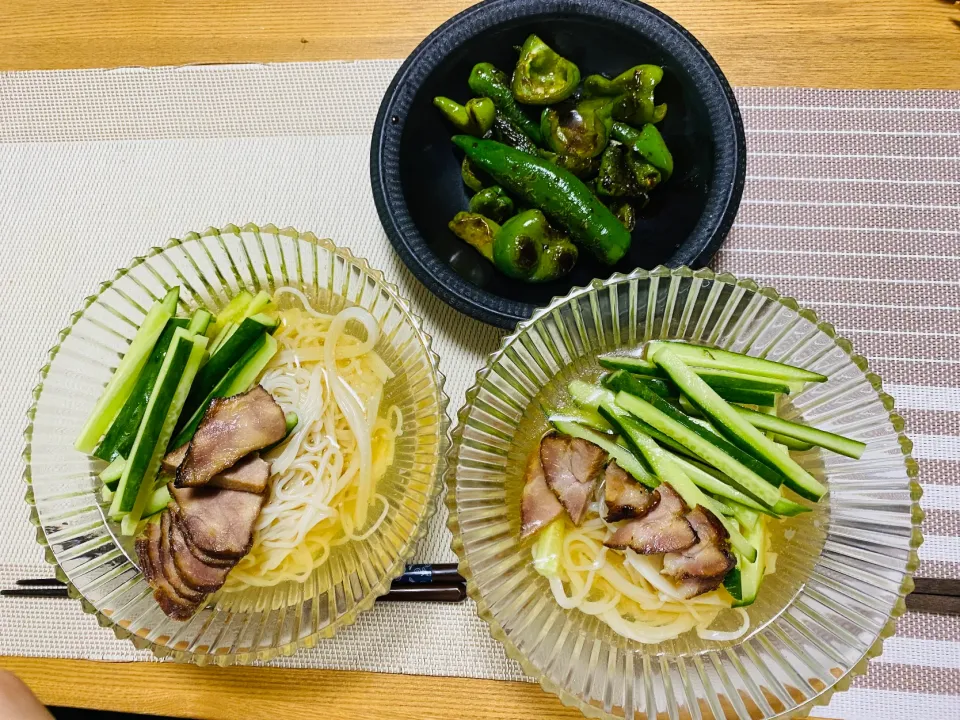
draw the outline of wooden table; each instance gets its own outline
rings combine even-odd
[[[437,25],[471,3],[467,0],[139,0],[0,0],[0,70],[50,69],[198,63],[293,61],[403,57]],[[6,657],[0,664],[21,676],[45,703],[196,718],[227,718],[243,707],[246,718],[355,718],[362,715],[386,720],[469,717],[478,719],[582,718],[532,684],[350,672],[249,668],[215,669],[141,663],[105,664],[83,661]],[[697,36],[714,55],[734,85],[783,85],[855,88],[960,89],[960,7],[941,0],[651,0],[653,4],[678,20]]]

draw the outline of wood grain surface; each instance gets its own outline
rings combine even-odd
[[[288,61],[404,57],[437,25],[472,3],[468,0],[91,0],[0,0],[0,70],[73,68],[202,63]],[[652,4],[681,22],[711,50],[733,85],[784,85],[853,88],[960,88],[960,7],[940,0],[650,0]]]
[[[101,0],[0,0],[0,71],[237,62],[267,62],[404,57],[429,31],[469,4],[467,0]],[[244,718],[341,718],[374,717],[384,720],[572,718],[582,717],[533,684],[366,673],[262,668],[209,669],[153,663],[108,664],[85,661],[3,657],[0,666],[16,672],[45,703],[196,718],[235,718],[240,707]],[[650,3],[677,19],[708,47],[734,85],[785,85],[848,88],[960,88],[960,8],[942,0],[656,0]]]

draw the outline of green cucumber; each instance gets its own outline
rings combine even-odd
[[[211,356],[215,354],[223,344],[227,338],[237,327],[236,323],[230,322],[221,327],[210,344],[210,352]]]
[[[675,455],[674,459],[698,487],[714,496],[722,497],[730,506],[739,505],[765,514],[774,515],[774,511],[736,489],[725,476],[718,477],[717,471],[702,465],[697,461],[692,461]]]
[[[122,518],[121,531],[124,535],[134,535],[147,505],[154,493],[154,481],[159,473],[161,462],[188,393],[205,355],[208,339],[204,336],[190,335],[184,331],[177,331],[185,333],[181,343],[187,352],[187,358],[179,378],[170,396],[165,416],[160,419],[161,423],[153,451],[148,460],[132,509]]]
[[[253,298],[252,294],[246,290],[241,290],[238,295],[231,299],[228,303],[216,316],[214,320],[208,328],[206,334],[211,340],[218,335],[225,326],[243,317],[243,314]]]
[[[123,472],[126,462],[124,456],[118,456],[99,474],[99,478],[104,485],[112,490],[116,489]]]
[[[618,370],[604,377],[602,381],[603,385],[615,391],[624,390],[636,382],[642,382],[663,398],[675,398],[681,395],[680,390],[673,381],[638,375],[622,370]],[[737,387],[719,387],[714,390],[722,397],[730,402],[758,405],[773,405],[776,401],[776,393],[749,388]]]
[[[785,381],[753,374],[728,370],[704,368],[692,368],[708,384],[715,389],[736,389],[789,394],[793,388]],[[655,364],[644,359],[631,356],[606,355],[598,357],[599,365],[612,370],[621,370],[647,377],[669,380],[669,376]]]
[[[642,398],[621,391],[616,397],[617,405],[682,444],[706,462],[720,470],[737,483],[737,489],[753,497],[767,507],[772,507],[781,497],[779,488],[769,482],[745,465],[722,450],[709,439],[704,436],[702,428],[698,428],[699,432],[690,428],[666,414]]]
[[[668,375],[653,363],[638,357],[612,354],[601,355],[597,358],[600,366],[614,371],[621,370],[646,376],[655,377],[666,379]]]
[[[113,498],[115,494],[114,490],[107,485],[103,485],[100,490],[100,496],[102,504],[108,504],[112,503]]]
[[[660,412],[710,443],[775,487],[779,487],[785,480],[784,476],[774,468],[757,459],[749,453],[744,451],[721,435],[713,427],[706,427],[695,419],[686,416],[672,405],[659,397],[647,387],[645,381],[633,380],[628,383],[614,383],[614,387],[644,400]],[[672,437],[675,441],[692,450],[677,437]],[[662,432],[662,428],[656,427]]]
[[[211,351],[211,354],[217,354],[223,346],[233,335],[237,331],[244,320],[255,316],[268,309],[272,302],[271,296],[264,291],[260,291],[250,302],[240,317],[234,322],[230,324],[229,328],[225,328],[226,332],[221,336],[217,338],[218,341]],[[271,318],[267,318],[272,322],[276,327],[277,322]]]
[[[773,433],[771,439],[778,444],[785,446],[788,450],[805,451],[812,449],[814,445],[810,443],[799,440],[795,438],[775,433]]]
[[[586,406],[572,407],[560,408],[554,413],[557,415],[568,416],[573,421],[577,422],[602,433],[609,433],[614,432],[614,427],[596,411]]]
[[[665,370],[688,398],[712,423],[729,440],[764,463],[768,464],[781,472],[788,487],[807,499],[818,500],[826,493],[826,488],[749,422],[707,385],[673,352],[669,343],[655,348],[652,359]],[[759,414],[766,419],[770,416]]]
[[[171,497],[166,484],[163,484],[155,489],[147,502],[143,513],[143,517],[149,517],[161,512],[164,510],[170,501]]]
[[[723,503],[708,496],[694,484],[674,458],[649,437],[641,434],[637,438],[645,459],[656,474],[662,481],[670,485],[691,509],[700,506],[712,512],[728,532],[731,544],[735,551],[752,560],[756,557],[757,553],[753,546],[741,533],[736,521],[728,517],[724,511]]]
[[[748,532],[753,529],[759,520],[760,514],[758,511],[737,503],[727,501],[728,507],[732,509],[734,518],[739,522],[741,527]],[[749,540],[749,534],[747,536]]]
[[[771,432],[778,436],[800,441],[809,447],[815,445],[854,459],[859,459],[866,447],[865,443],[840,435],[783,419],[767,414],[740,407],[732,408],[751,425],[757,429]]]
[[[652,488],[659,484],[658,480],[649,473],[637,457],[632,454],[629,449],[590,429],[561,417],[551,416],[550,423],[562,434],[592,442],[607,452],[623,470],[631,474],[637,481],[646,486]]]
[[[117,457],[129,455],[153,389],[154,384],[176,330],[187,326],[188,321],[180,318],[172,318],[166,323],[137,379],[135,386],[98,447],[93,454],[100,459],[111,462]]]
[[[277,342],[270,334],[262,333],[249,346],[244,353],[201,402],[192,414],[182,413],[172,441],[167,447],[171,450],[180,447],[191,439],[212,399],[227,397],[247,391],[277,350]]]
[[[716,348],[700,346],[674,341],[651,341],[646,345],[645,358],[649,361],[656,362],[654,356],[661,348],[667,348],[689,365],[699,368],[710,368],[779,379],[791,382],[825,382],[827,377],[819,373],[774,361]]]
[[[192,417],[199,407],[207,401],[210,395],[222,379],[241,358],[254,341],[261,337],[264,332],[272,332],[276,327],[276,321],[264,315],[258,315],[244,320],[230,338],[224,342],[221,348],[211,356],[198,373],[183,410],[185,418]]]
[[[736,568],[729,572],[723,583],[734,599],[733,607],[742,607],[750,605],[755,601],[764,577],[766,566],[766,522],[765,518],[759,518],[757,523],[746,532],[746,536],[756,551],[756,556],[752,561],[738,553]]]
[[[94,452],[98,442],[117,417],[135,387],[141,371],[147,362],[156,342],[174,313],[179,295],[179,286],[170,290],[163,300],[156,302],[148,312],[125,354],[97,402],[88,419],[77,438],[74,446],[78,451],[90,454]]]
[[[175,394],[193,349],[192,337],[185,329],[177,329],[156,380],[133,446],[124,468],[110,511],[112,517],[117,518],[132,511],[142,486],[146,485],[152,490],[153,475],[148,475],[148,470],[156,451],[161,432]]]
[[[207,310],[201,308],[196,310],[191,318],[188,329],[191,333],[200,334],[204,334],[211,322],[212,316]]]

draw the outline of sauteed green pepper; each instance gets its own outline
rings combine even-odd
[[[473,98],[463,106],[448,97],[438,96],[434,98],[433,103],[460,132],[482,137],[493,125],[496,109],[492,100],[488,98]]]
[[[486,187],[493,184],[470,162],[469,158],[465,157],[461,164],[461,177],[464,183],[467,187],[475,192],[479,192]]]
[[[499,111],[511,122],[537,143],[541,141],[539,126],[525,114],[518,106],[508,83],[506,75],[490,63],[478,63],[473,68],[468,79],[468,84],[472,92],[491,99]]]
[[[584,81],[584,93],[590,97],[605,97],[614,98],[613,110],[612,114],[615,120],[636,125],[659,122],[664,118],[667,110],[666,104],[655,105],[654,90],[663,78],[663,69],[655,65],[638,65],[622,73],[612,80],[599,75],[588,76]]]
[[[570,233],[572,239],[592,253],[597,259],[606,264],[616,264],[629,249],[631,237],[622,224],[585,184],[568,171],[548,161],[493,141],[459,135],[452,138],[454,144],[461,148],[473,164],[489,175],[501,186],[528,205],[539,209]]]
[[[543,42],[538,36],[531,34],[523,44],[518,62],[513,74],[511,86],[514,97],[521,103],[537,105],[546,105],[562,101],[570,97],[576,90],[580,82],[580,70],[574,63],[562,57]]]
[[[634,176],[625,159],[626,150],[622,144],[608,145],[602,156],[598,176],[596,180],[597,194],[604,197],[621,198],[639,196],[643,191]]]
[[[483,215],[501,224],[514,214],[515,208],[513,201],[502,187],[492,186],[477,192],[471,199],[469,205],[469,212]]]
[[[581,101],[575,105],[566,105],[555,108],[546,108],[541,115],[541,134],[549,149],[559,154],[564,154],[580,158],[592,158],[601,154],[608,143],[612,122],[612,105],[608,98],[595,98]]]
[[[578,250],[565,235],[554,230],[540,210],[530,208],[505,222],[494,239],[493,252],[494,263],[500,271],[512,278],[534,282],[549,281],[567,274],[577,262]]]
[[[661,171],[664,179],[668,179],[673,172],[673,158],[661,135],[655,126],[651,124],[645,124],[639,131],[623,123],[615,122],[612,127],[612,136],[636,152],[652,165]]]
[[[497,112],[492,129],[492,133],[493,139],[515,148],[535,155],[540,152],[535,142],[519,128],[511,122],[502,114],[502,113]]]

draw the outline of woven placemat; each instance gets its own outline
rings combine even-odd
[[[49,575],[22,500],[22,432],[37,371],[73,309],[119,266],[170,237],[232,222],[289,225],[333,238],[384,271],[401,289],[434,337],[454,414],[485,355],[497,347],[499,332],[452,311],[428,293],[397,260],[377,220],[368,181],[369,136],[380,98],[398,65],[396,61],[0,74],[0,284],[2,316],[0,435],[0,588],[20,578]],[[957,373],[960,326],[960,92],[857,92],[751,88],[737,91],[748,131],[748,181],[738,222],[713,266],[775,286],[836,324],[881,375],[907,421],[924,486],[925,536],[920,573],[936,577],[960,577],[960,383]],[[523,678],[467,604],[458,605],[382,604],[335,638],[275,665],[511,679]],[[845,718],[960,717],[960,618],[907,613],[871,671],[820,713]],[[118,660],[149,660],[65,600],[1,600],[0,654]],[[418,556],[420,561],[452,561],[442,507]]]

